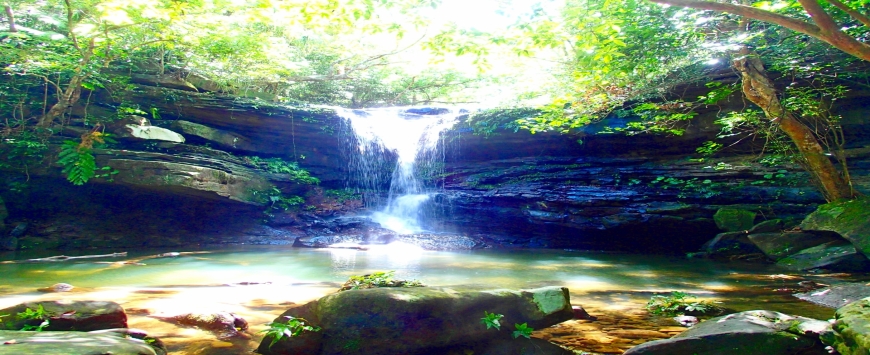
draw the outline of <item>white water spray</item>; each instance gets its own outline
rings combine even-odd
[[[397,160],[390,176],[388,196],[385,204],[374,207],[380,210],[372,214],[372,219],[383,227],[404,234],[418,233],[423,230],[420,224],[421,207],[431,196],[434,191],[434,186],[427,186],[419,177],[419,168],[436,166],[435,160],[441,158],[437,153],[441,132],[452,127],[456,122],[457,113],[451,111],[440,114],[418,114],[408,113],[406,108],[382,108],[380,109],[356,110],[337,109],[338,114],[349,120],[356,137],[358,157],[355,161],[355,169],[363,185],[374,190],[378,189],[380,179],[384,177],[383,173],[385,162],[392,154]]]

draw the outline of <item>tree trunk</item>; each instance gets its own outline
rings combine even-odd
[[[58,102],[53,105],[38,121],[38,125],[42,127],[48,127],[70,107],[76,104],[81,96],[81,85],[85,78],[83,75],[74,75],[66,89],[59,93],[58,94]]]
[[[15,21],[14,14],[12,7],[8,4],[7,3],[4,7],[9,27],[9,32],[18,32]]]
[[[733,61],[734,68],[742,74],[742,89],[745,96],[752,102],[760,107],[771,121],[778,124],[781,129],[794,143],[805,162],[806,168],[822,192],[826,200],[831,201],[855,197],[856,193],[837,170],[825,152],[812,130],[800,121],[782,106],[773,83],[768,77],[761,61],[755,53],[744,46],[739,53],[740,57]]]

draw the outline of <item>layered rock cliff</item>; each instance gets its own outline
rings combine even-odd
[[[328,108],[294,107],[206,92],[156,86],[160,80],[140,80],[136,89],[125,94],[124,102],[160,113],[150,120],[110,127],[122,138],[110,149],[96,151],[97,164],[115,169],[112,181],[95,180],[80,188],[66,183],[51,159],[23,174],[9,170],[2,173],[7,186],[17,187],[1,192],[9,214],[5,221],[9,228],[25,225],[27,231],[19,236],[19,248],[70,248],[167,246],[234,243],[291,244],[301,237],[349,236],[363,238],[383,233],[354,215],[364,213],[359,197],[342,190],[352,186],[347,163],[354,140],[345,121]],[[765,167],[738,155],[705,160],[694,159],[694,148],[717,133],[710,113],[701,116],[682,138],[595,133],[594,125],[578,144],[578,137],[501,129],[488,136],[473,135],[464,123],[443,135],[444,166],[428,178],[441,190],[426,208],[426,223],[433,231],[463,235],[478,241],[472,245],[546,247],[669,252],[694,250],[717,232],[712,216],[720,206],[735,206],[760,212],[760,218],[800,219],[822,201],[798,167]],[[858,112],[866,112],[860,99],[842,104],[853,144],[852,173],[861,188],[869,187],[866,128]],[[72,121],[62,134],[72,138],[82,133],[82,117],[115,115],[119,103],[106,92],[95,92],[89,105],[74,107]],[[310,185],[288,170],[271,165],[270,157],[304,168],[321,181]],[[150,126],[179,133],[184,140],[149,137]],[[289,203],[286,196],[299,196],[305,200]],[[283,201],[287,210],[274,206]]]

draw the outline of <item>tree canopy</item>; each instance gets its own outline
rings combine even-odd
[[[760,104],[769,121],[755,119],[751,110],[722,116],[723,136],[769,132],[773,138],[781,127],[769,125],[781,119],[775,112],[785,112],[815,130],[814,138],[837,146],[839,123],[829,112],[832,102],[844,96],[848,86],[867,86],[867,71],[860,69],[870,57],[867,0],[804,0],[743,2],[680,0],[490,0],[488,11],[500,10],[499,22],[490,14],[461,18],[438,11],[444,6],[474,11],[474,6],[453,0],[155,0],[65,0],[61,2],[10,0],[0,17],[0,108],[5,136],[49,133],[82,97],[99,88],[114,93],[127,90],[127,84],[141,74],[160,77],[193,90],[208,90],[285,102],[339,105],[349,107],[453,103],[538,107],[537,114],[510,122],[513,127],[575,134],[581,126],[612,115],[634,117],[627,126],[614,129],[627,134],[650,133],[680,135],[699,107],[719,104],[742,89],[732,83],[716,81],[723,75],[735,76],[751,57],[759,75],[789,79],[794,85],[772,88],[771,94],[782,102],[782,110]],[[707,86],[704,95],[681,97],[673,88],[683,85]],[[710,143],[705,151],[714,152],[717,143]],[[36,145],[16,147],[25,150],[40,148]]]

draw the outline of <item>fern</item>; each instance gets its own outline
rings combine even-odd
[[[97,169],[95,159],[90,148],[82,146],[74,141],[65,140],[58,158],[58,162],[63,168],[62,172],[66,175],[68,181],[75,185],[82,185],[93,178]]]

